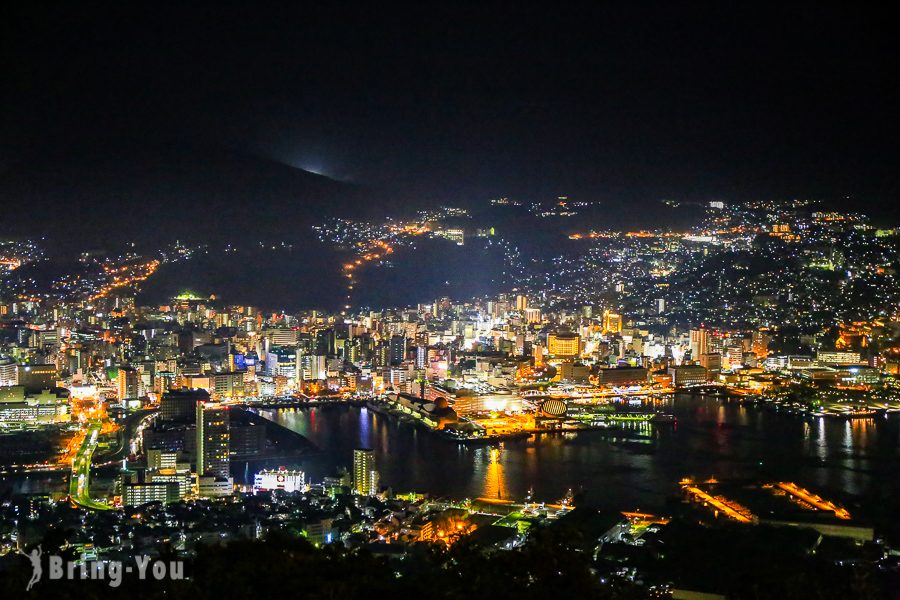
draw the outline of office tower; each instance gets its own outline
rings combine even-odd
[[[197,407],[198,403],[206,402],[210,400],[210,395],[206,390],[200,389],[186,389],[171,390],[162,395],[160,402],[160,419],[164,421],[169,421],[189,423],[195,420],[197,413]]]
[[[300,358],[300,370],[299,377],[304,381],[312,381],[325,379],[327,370],[326,365],[326,357],[309,354],[303,354]]]
[[[400,335],[393,335],[390,339],[390,366],[397,366],[401,364],[405,358],[406,340],[404,336]]]
[[[196,428],[197,438],[197,472],[199,476],[204,477],[228,478],[229,474],[229,452],[230,448],[229,421],[228,407],[206,402],[197,402]]]
[[[118,398],[120,402],[127,399],[139,398],[139,374],[133,367],[123,366],[118,369]]]
[[[518,295],[516,298],[516,310],[520,312],[525,311],[528,307],[528,298],[524,295]]]
[[[542,346],[535,344],[533,347],[533,352],[534,366],[537,367],[543,366],[544,362],[544,349]]]
[[[154,448],[146,449],[146,456],[147,468],[151,470],[155,470],[175,468],[177,464],[178,453]]]
[[[665,311],[666,303],[664,298],[657,298],[655,301],[657,314],[662,315]]]
[[[699,356],[707,354],[710,352],[709,341],[709,331],[701,327],[701,329],[692,329],[690,332],[690,344],[692,360],[698,360]]]
[[[752,333],[751,351],[757,356],[763,358],[768,356],[769,352],[769,346],[772,340],[771,332],[766,328],[762,328]]]
[[[416,369],[423,369],[426,367],[428,352],[427,346],[420,345],[416,347]]]
[[[357,494],[364,495],[374,495],[377,490],[378,482],[378,474],[375,469],[374,454],[373,449],[362,448],[354,449],[353,465],[354,485],[354,489]]]

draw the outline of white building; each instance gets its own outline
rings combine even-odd
[[[277,470],[264,470],[259,472],[255,475],[253,489],[254,493],[282,490],[289,492],[302,491],[305,487],[305,475],[303,471],[297,470],[288,470],[281,468]]]

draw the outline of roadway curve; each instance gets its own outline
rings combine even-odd
[[[97,445],[102,424],[100,421],[91,421],[82,444],[72,461],[69,490],[69,497],[71,501],[81,507],[96,510],[109,510],[111,507],[104,503],[93,500],[90,496],[89,489],[89,481],[92,457]]]

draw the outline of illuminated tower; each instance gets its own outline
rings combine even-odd
[[[198,476],[225,478],[229,477],[230,465],[229,453],[230,447],[229,415],[227,406],[222,406],[211,403],[198,402],[196,430],[197,438],[197,470]]]
[[[690,332],[690,344],[692,360],[698,360],[698,357],[709,353],[709,332],[704,328],[699,329],[692,329]]]
[[[136,370],[131,367],[123,366],[118,369],[118,398],[120,402],[129,399],[134,399],[139,397],[139,376]]]
[[[375,468],[374,451],[371,449],[364,448],[354,449],[353,461],[354,491],[360,495],[374,495],[377,490],[378,482],[378,474]]]
[[[516,310],[520,312],[524,312],[528,307],[528,298],[524,295],[518,295],[516,298]]]

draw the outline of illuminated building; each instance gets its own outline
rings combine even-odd
[[[708,381],[708,370],[699,365],[683,365],[669,368],[669,372],[672,377],[672,381],[675,387],[687,387],[706,384]]]
[[[317,355],[307,354],[301,354],[300,359],[300,378],[304,381],[314,381],[326,378],[326,357]]]
[[[159,449],[148,449],[146,452],[147,468],[154,470],[176,468],[178,453]]]
[[[233,480],[230,476],[225,478],[208,476],[198,477],[197,489],[199,497],[209,498],[227,496],[233,494]]]
[[[263,336],[270,340],[272,345],[281,346],[292,346],[297,344],[298,338],[298,333],[295,329],[281,328],[270,329],[263,332]]]
[[[426,346],[420,345],[416,347],[416,369],[425,369],[428,355],[428,350]]]
[[[817,352],[816,358],[817,362],[823,365],[857,365],[861,364],[861,357],[859,352],[841,351],[820,351]]]
[[[609,333],[621,333],[623,324],[621,315],[610,311],[604,311],[603,322],[603,329]]]
[[[707,353],[699,355],[696,359],[700,366],[711,371],[717,371],[722,369],[722,356],[718,353]]]
[[[18,383],[18,365],[11,357],[0,357],[0,387],[6,386],[17,385]]]
[[[741,347],[732,346],[727,348],[725,357],[727,362],[728,368],[734,370],[732,369],[740,368],[743,364],[743,348]]]
[[[50,424],[64,422],[70,420],[69,412],[68,391],[58,388],[53,391],[46,389],[36,393],[28,392],[24,386],[8,386],[0,388],[0,423],[7,425],[27,425]]]
[[[581,339],[578,334],[566,332],[561,332],[548,335],[548,352],[550,356],[562,358],[579,356],[581,351]]]
[[[526,321],[530,324],[537,324],[541,323],[542,319],[542,314],[540,309],[536,308],[529,308],[524,309],[524,316]]]
[[[175,482],[149,482],[147,483],[124,483],[122,502],[124,506],[137,506],[151,502],[160,502],[163,504],[179,501],[179,485]]]
[[[266,368],[269,375],[278,376],[278,375],[292,379],[297,377],[296,369],[297,363],[296,349],[283,346],[271,346],[266,356]]]
[[[212,388],[217,396],[229,398],[244,395],[244,372],[238,371],[231,371],[233,372],[216,373],[211,376],[212,382]]]
[[[253,489],[254,493],[282,490],[288,492],[301,491],[305,486],[305,476],[304,471],[280,469],[276,470],[264,470],[257,473],[254,477]]]
[[[544,355],[543,357],[544,349],[542,346],[535,344],[533,347],[533,352],[534,366],[536,367],[543,366],[544,362]]]
[[[360,495],[375,495],[378,485],[378,474],[375,468],[375,464],[374,453],[372,449],[362,448],[354,449],[353,458],[353,481],[354,491]]]
[[[528,298],[524,295],[517,295],[516,300],[516,310],[520,312],[525,311],[528,307]]]
[[[144,483],[151,484],[177,484],[177,494],[176,499],[183,499],[192,493],[194,485],[194,480],[189,463],[181,463],[177,461],[178,453],[159,449],[150,449],[146,451],[147,459],[147,469],[144,473]],[[171,496],[168,501],[172,501]]]
[[[569,360],[560,362],[557,368],[557,377],[559,381],[573,383],[587,383],[590,375],[590,367],[586,365]]]
[[[450,240],[461,246],[464,245],[465,237],[464,229],[453,228],[451,229],[436,230],[433,235]]]
[[[197,464],[197,472],[199,476],[222,478],[227,478],[229,474],[230,461],[229,454],[230,447],[229,422],[229,413],[227,407],[205,402],[197,402],[196,406]]]
[[[763,328],[753,332],[751,344],[751,350],[757,357],[764,358],[768,356],[768,347],[772,340],[771,334],[770,334],[768,329]]]
[[[709,335],[709,331],[704,328],[692,329],[690,332],[690,342],[691,356],[695,361],[701,356],[710,353]]]
[[[118,371],[117,390],[118,388],[118,398],[120,402],[129,399],[134,399],[140,397],[139,388],[139,374],[134,368],[126,366],[121,366]]]
[[[464,415],[483,412],[502,412],[521,413],[523,409],[523,405],[522,400],[519,396],[510,394],[493,394],[489,395],[460,395],[454,401],[452,410],[459,415]]]
[[[658,298],[655,300],[656,310],[657,314],[660,315],[664,314],[665,310],[666,303],[664,298]]]

